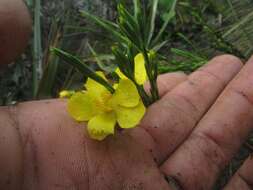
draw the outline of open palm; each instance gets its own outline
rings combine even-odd
[[[208,190],[212,188],[220,172],[233,157],[252,129],[253,115],[253,109],[252,105],[253,99],[253,59],[243,69],[241,61],[232,56],[221,56],[212,60],[209,64],[188,76],[181,73],[168,74],[160,77],[159,82],[161,100],[151,106],[139,127],[131,130],[121,131],[101,142],[88,139],[84,123],[77,124],[66,114],[66,103],[61,100],[55,100],[25,103],[9,109],[11,117],[18,128],[21,135],[21,145],[15,141],[13,147],[20,151],[14,157],[12,151],[6,151],[5,157],[10,160],[0,168],[7,167],[9,163],[14,181],[12,184],[6,176],[6,187],[21,187],[26,190],[39,189],[53,190],[68,189],[109,190],[170,190],[174,187],[190,190]],[[250,178],[249,165],[253,165],[252,160],[248,160],[246,170],[242,168],[226,188],[232,190],[239,184],[241,189],[250,189]]]

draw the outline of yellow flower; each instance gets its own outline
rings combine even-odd
[[[135,71],[134,73],[135,79],[137,83],[137,84],[142,85],[147,81],[147,75],[145,65],[145,60],[143,54],[140,53],[136,55],[134,59],[134,65]],[[117,68],[115,72],[116,72],[121,79],[127,79],[127,77],[121,72],[119,68]]]
[[[115,93],[111,94],[105,87],[93,80],[89,78],[85,86],[87,91],[78,92],[71,96],[71,97],[68,101],[68,111],[72,117],[76,120],[80,122],[84,121],[88,121],[87,127],[89,135],[93,139],[98,140],[102,140],[109,135],[114,134],[114,131],[116,123],[122,128],[132,128],[138,125],[145,113],[145,108],[136,88],[132,81],[126,78],[120,79],[119,84],[115,86]],[[100,72],[97,73],[105,79],[105,76]]]

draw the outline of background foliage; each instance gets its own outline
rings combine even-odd
[[[67,0],[63,1],[57,0],[54,1],[26,0],[34,20],[34,34],[29,47],[25,53],[17,60],[17,64],[10,65],[8,71],[0,75],[0,105],[6,105],[18,101],[55,97],[60,89],[67,88],[77,88],[82,80],[82,76],[70,67],[65,65],[56,57],[50,54],[49,47],[58,47],[73,53],[79,56],[87,63],[96,67],[98,58],[101,61],[99,66],[104,66],[113,61],[114,57],[112,56],[110,47],[113,43],[110,35],[103,30],[79,15],[78,10],[85,10],[103,18],[116,21],[116,7],[119,0],[109,1],[111,0]],[[159,69],[160,73],[170,72],[180,70],[191,72],[207,62],[207,60],[216,55],[223,53],[230,53],[236,55],[242,59],[247,59],[253,52],[252,37],[253,39],[253,5],[251,0],[204,0],[200,1],[192,0],[160,0],[158,11],[159,19],[156,19],[156,30],[160,29],[164,20],[169,17],[171,17],[162,39],[167,42],[160,52],[164,59],[159,63]],[[125,0],[126,6],[132,7],[132,0]],[[175,12],[170,11],[175,1],[176,3]]]
[[[62,89],[75,89],[81,86],[84,79],[83,76],[70,66],[65,64],[49,51],[51,47],[58,47],[79,56],[83,61],[93,67],[107,67],[115,60],[110,50],[113,43],[112,36],[108,33],[83,17],[78,13],[81,10],[86,10],[100,17],[115,21],[117,16],[116,9],[119,0],[56,0],[52,1],[46,0],[42,1],[38,0],[26,0],[34,19],[34,33],[29,46],[26,51],[16,62],[10,65],[5,73],[0,73],[0,105],[8,105],[16,102],[37,99],[50,98],[57,97],[58,92]],[[163,73],[181,70],[190,73],[205,63],[211,58],[216,55],[227,53],[233,54],[244,60],[248,59],[253,53],[253,0],[160,0],[155,32],[162,27],[163,22],[170,18],[164,34],[162,38],[166,42],[160,52],[162,59],[159,63],[159,72]],[[242,160],[252,149],[252,142],[249,141],[242,150],[235,160],[228,167],[224,172],[216,188],[219,189],[226,181],[227,177],[231,176]],[[126,7],[132,8],[132,0],[125,0]],[[173,10],[173,5],[176,1],[176,6]]]

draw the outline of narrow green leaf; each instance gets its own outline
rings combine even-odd
[[[124,26],[127,25],[129,30],[131,30],[131,31],[136,33],[137,37],[138,36],[140,29],[136,20],[128,11],[122,4],[119,4],[118,7],[118,11],[119,15],[120,25]]]
[[[62,59],[67,63],[71,65],[87,77],[88,77],[94,80],[104,86],[112,93],[114,92],[114,89],[108,82],[98,75],[85,64],[82,61],[76,57],[68,53],[57,48],[53,48],[51,51]]]
[[[189,59],[198,60],[203,60],[203,57],[202,59],[199,55],[198,57],[197,55],[190,52],[174,48],[173,49],[172,47],[171,52],[175,54]]]
[[[178,0],[171,0],[173,1],[172,4],[170,11],[168,12],[164,23],[158,34],[155,38],[152,43],[152,46],[155,46],[159,41],[167,26],[171,20],[171,19],[175,17],[176,13],[176,7]]]
[[[181,33],[177,33],[177,37],[178,36],[182,39],[188,44],[192,47],[195,52],[198,52],[197,48],[195,46],[188,37]]]
[[[111,64],[109,65],[105,65],[96,52],[91,46],[88,42],[87,46],[88,44],[88,48],[89,48],[97,63],[97,64],[100,68],[101,69],[105,71],[110,73],[114,71],[115,69],[115,65]]]
[[[150,27],[148,39],[148,43],[147,41],[148,45],[149,45],[153,36],[155,27],[155,23],[157,11],[158,4],[159,0],[152,0],[152,9],[150,19]]]
[[[137,21],[138,19],[138,18],[141,14],[141,5],[139,0],[133,0],[134,8],[134,16]]]
[[[129,39],[129,41],[137,47],[137,49],[141,49],[142,45],[142,41],[141,40],[136,33],[129,28],[128,25],[122,26],[124,25],[120,25],[121,32]]]
[[[164,40],[166,41],[163,41],[159,43],[155,46],[151,49],[155,51],[156,52],[157,52],[164,46],[168,43],[168,40]]]
[[[253,12],[250,13],[242,19],[237,23],[229,30],[222,35],[223,38],[225,38],[235,31],[237,30],[243,25],[249,21],[252,20],[253,16]]]
[[[81,16],[85,17],[89,19],[95,23],[100,26],[114,36],[124,42],[128,40],[118,32],[119,28],[117,24],[114,23],[104,19],[102,19],[91,14],[85,11],[81,11]]]
[[[123,74],[129,78],[133,78],[131,77],[131,73],[129,63],[126,56],[116,47],[112,47],[112,51],[115,56],[116,62],[119,68]]]
[[[49,34],[48,45],[44,54],[44,59],[43,64],[44,66],[43,75],[40,81],[38,89],[36,96],[37,99],[50,98],[52,98],[53,88],[54,88],[55,82],[57,75],[59,60],[59,58],[54,55],[50,53],[50,47],[55,46],[61,46],[62,44],[62,39],[61,37],[64,32],[61,22],[61,21],[54,18],[51,25]],[[65,17],[68,18],[68,16]]]

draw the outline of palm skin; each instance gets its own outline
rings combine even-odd
[[[61,101],[47,101],[38,103],[36,102],[24,105],[20,105],[20,109],[24,110],[21,117],[25,118],[29,116],[31,122],[27,123],[23,128],[22,133],[23,141],[25,149],[25,180],[24,189],[82,189],[97,190],[101,189],[105,190],[122,189],[144,189],[148,190],[159,189],[168,189],[168,185],[160,171],[152,155],[152,149],[148,149],[148,147],[144,147],[140,141],[143,140],[152,142],[151,136],[142,128],[137,128],[133,130],[118,132],[115,136],[108,138],[102,142],[98,142],[90,139],[85,132],[85,125],[81,124],[77,125],[66,113],[65,102]],[[42,117],[39,113],[45,113]]]

